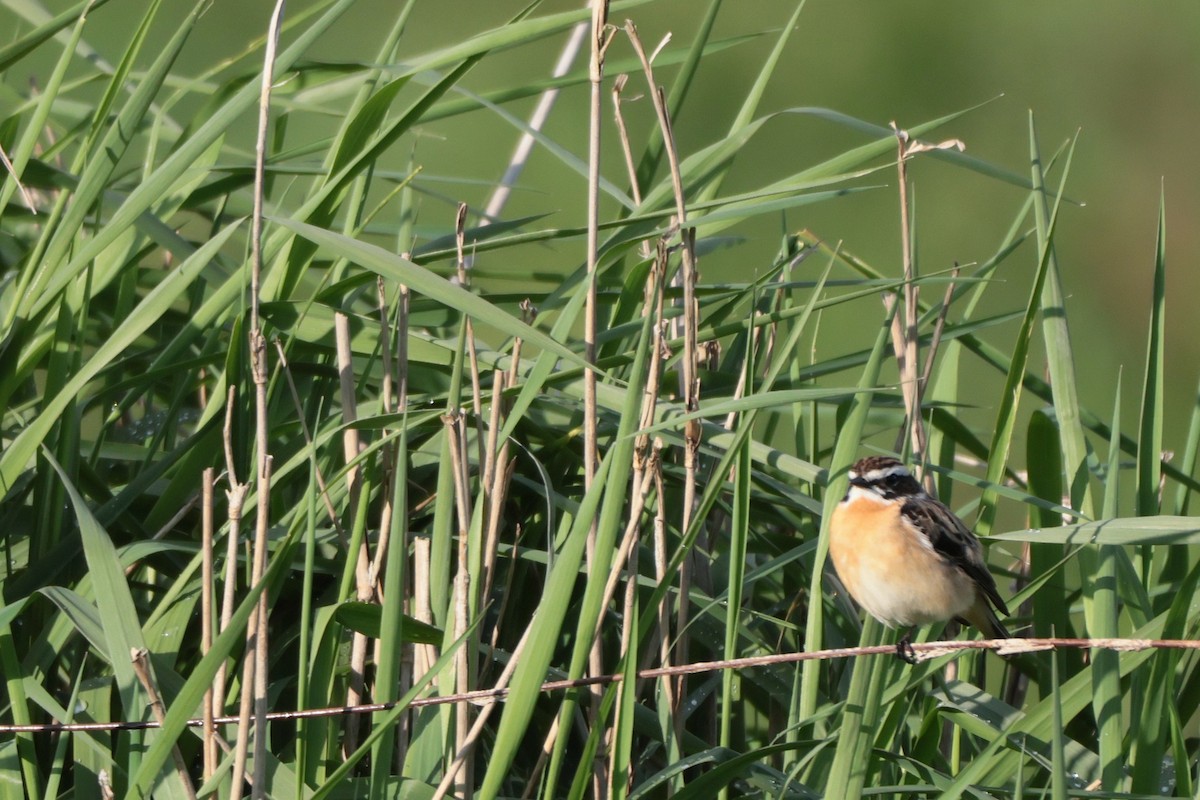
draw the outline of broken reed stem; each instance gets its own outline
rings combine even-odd
[[[901,328],[899,315],[894,316],[892,331],[906,413],[905,429],[899,436],[908,438],[912,460],[919,472],[918,476],[924,480],[923,464],[926,452],[926,442],[921,407],[923,391],[919,376],[918,295],[911,239],[911,219],[908,192],[907,165],[909,134],[893,125],[897,142],[897,163],[899,190],[904,309],[904,320]],[[902,333],[896,338],[898,328]]]
[[[629,178],[632,198],[636,206],[641,206],[642,199],[631,145],[626,124],[623,117],[621,97],[628,80],[628,74],[620,74],[615,80],[611,91],[614,114],[614,118],[627,172]]]
[[[153,716],[160,727],[163,723],[165,718],[165,709],[150,672],[148,657],[148,651],[144,648],[133,648],[130,653],[133,669],[146,694]],[[178,742],[172,745],[172,759],[186,795],[191,800],[195,800],[196,792],[187,771],[187,766],[178,747]]]
[[[202,658],[212,649],[214,623],[214,555],[213,551],[214,529],[214,492],[215,470],[210,467],[202,472],[202,528],[201,637],[200,646]],[[206,691],[202,709],[203,725],[203,781],[207,782],[216,771],[219,757],[214,722],[214,689],[212,685]]]
[[[485,446],[482,418],[482,397],[480,373],[471,317],[464,315],[465,336],[472,387],[472,407],[477,436],[478,463],[482,469],[486,461]],[[455,227],[457,266],[457,276],[460,287],[466,289],[469,284],[464,254],[465,238],[465,225],[468,208],[467,204],[460,203],[457,210]]]
[[[615,121],[631,189],[632,198],[636,206],[640,207],[642,203],[642,197],[637,172],[637,166],[634,160],[630,141],[622,110],[622,94],[628,81],[628,74],[621,74],[617,78],[612,89],[612,98]],[[651,246],[648,240],[643,240],[638,247],[643,258],[649,258],[651,254]]]
[[[911,238],[911,212],[908,196],[907,163],[909,158],[919,153],[942,150],[964,150],[963,142],[955,139],[932,144],[912,140],[909,134],[892,122],[891,126],[897,139],[897,170],[898,168],[905,309],[903,335],[897,339],[896,328],[893,324],[893,344],[896,351],[907,418],[905,429],[901,431],[895,450],[900,451],[906,434],[911,446],[911,459],[917,466],[927,492],[933,490],[932,476],[925,474],[923,467],[928,446],[927,436],[921,411],[923,394],[931,369],[933,353],[930,353],[924,369],[919,373],[919,347],[918,328],[920,311],[918,302],[919,288],[916,284],[916,274]],[[952,296],[952,287],[943,304],[943,314]]]

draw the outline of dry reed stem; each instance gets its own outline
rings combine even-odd
[[[387,555],[394,512],[394,482],[391,478],[394,473],[397,455],[396,448],[390,437],[390,428],[384,426],[379,435],[386,441],[383,447],[382,458],[384,476],[381,488],[382,503],[376,547],[368,571],[368,579],[373,595],[378,598],[381,606],[385,603],[383,587],[380,581],[380,574]],[[376,288],[380,326],[379,344],[383,378],[381,390],[381,405],[384,414],[393,412],[393,364],[390,341],[391,333],[387,310],[386,286],[382,277],[376,277]],[[373,658],[375,665],[380,662],[382,639],[373,639]],[[376,684],[373,680],[368,688],[372,696],[377,696]],[[402,590],[398,597],[404,598]]]
[[[265,157],[270,119],[270,100],[274,74],[275,58],[285,1],[277,0],[270,18],[265,45],[255,149],[255,173],[251,243],[251,318],[249,334],[250,361],[255,391],[255,422],[257,465],[257,508],[253,558],[253,584],[261,580],[260,564],[265,566],[269,518],[270,472],[268,402],[267,391],[268,371],[266,342],[262,331],[260,313],[262,266],[262,237],[265,171]],[[244,672],[248,678],[253,677],[256,662],[262,664],[265,672],[267,646],[265,619],[261,625],[256,624],[267,612],[267,595],[263,593],[249,624]],[[240,800],[245,761],[244,731],[239,730],[236,762],[240,760],[242,772],[235,769],[232,800]],[[256,758],[253,795],[256,799],[265,796],[265,758]],[[245,680],[242,687],[242,718],[247,717],[247,703],[256,687],[253,680]],[[265,726],[255,725],[255,754],[265,753]],[[254,705],[266,707],[265,690]]]
[[[972,651],[992,651],[1005,656],[1043,652],[1064,649],[1104,649],[1119,652],[1138,652],[1150,649],[1200,651],[1200,639],[1159,639],[1042,637],[982,640],[920,642],[910,645],[920,662]],[[788,653],[777,653],[641,670],[636,675],[636,679],[656,679],[671,675],[704,673],[729,669],[741,669],[814,660],[832,660],[870,656],[895,657],[895,644],[881,644]],[[100,732],[157,729],[161,724],[151,721],[113,722],[14,724],[0,724],[0,734],[25,733]],[[376,703],[350,707],[343,706],[269,713],[265,719],[274,722],[334,717],[350,714],[372,714],[397,708],[400,701],[388,703]],[[431,696],[412,700],[407,706],[414,708],[463,703],[484,707],[503,701],[509,691],[490,688],[452,695]],[[540,691],[547,692],[618,683],[624,679],[623,672],[605,675],[543,682]],[[216,717],[216,725],[237,724],[237,716]],[[201,728],[204,720],[197,718],[187,720],[187,727]]]
[[[493,703],[483,706],[463,741],[462,745],[457,751],[455,757],[438,786],[431,800],[439,800],[444,797],[454,777],[465,765],[481,735],[488,718],[498,705]],[[508,662],[498,678],[494,688],[498,690],[506,689],[517,666],[532,629],[532,619],[513,651]]]
[[[660,679],[660,688],[668,706],[672,729],[667,734],[667,747],[673,762],[682,756],[682,746],[685,723],[685,718],[681,712],[682,692],[685,688],[683,678],[666,673]],[[665,491],[661,456],[654,463],[654,477],[656,494],[658,499],[654,523],[656,578],[660,584],[670,579],[666,569],[669,563],[666,545],[667,515],[664,501]],[[671,669],[670,607],[668,599],[665,595],[659,606],[658,625],[660,640],[660,669]],[[655,438],[655,449],[661,453],[663,446],[661,439]]]
[[[130,653],[133,669],[147,696],[150,707],[155,720],[161,726],[165,718],[165,708],[150,672],[148,652],[145,648],[133,648]],[[172,760],[188,798],[195,800],[196,792],[188,773],[186,764],[179,750],[177,742],[172,747]]]
[[[398,413],[406,413],[408,409],[408,346],[410,291],[406,285],[400,284],[396,315],[397,319],[396,370],[396,409]],[[394,602],[411,603],[409,592],[411,570],[405,569],[402,576],[387,575],[389,589],[393,592]],[[398,726],[396,737],[397,763],[403,764],[407,751],[412,721],[407,713]],[[401,659],[398,691],[402,694],[411,688],[416,649],[410,646],[408,650],[409,657]],[[401,541],[392,543],[392,547],[399,547],[402,553],[408,553],[409,524],[405,523],[400,527]],[[399,470],[400,459],[407,459],[407,453],[397,451],[395,466]],[[409,509],[400,509],[401,515],[407,515]]]
[[[614,114],[614,118],[627,172],[629,178],[632,198],[636,206],[641,206],[642,198],[630,141],[622,110],[622,94],[628,82],[628,74],[620,74],[615,80],[611,91]],[[648,244],[643,240],[643,250]]]
[[[202,657],[208,654],[212,647],[214,623],[214,555],[213,551],[214,529],[214,492],[215,470],[210,467],[202,472],[202,528],[201,635],[200,648]],[[203,738],[203,779],[206,783],[215,772],[218,764],[218,752],[214,722],[214,699],[213,686],[206,691],[202,709],[204,723]]]
[[[951,272],[951,279],[945,291],[941,307],[938,313],[921,377],[921,386],[927,387],[931,378],[935,358],[940,346],[950,304],[953,298],[956,281],[961,271],[957,262]]]
[[[511,360],[507,375],[506,386],[516,386],[518,382],[518,376],[523,340],[518,336],[514,341]],[[525,298],[519,304],[522,321],[531,326],[535,323],[538,313],[537,307],[533,305],[529,298]]]
[[[667,264],[666,242],[660,239],[656,247],[656,255],[652,271],[652,281],[655,287],[650,369],[644,390],[640,428],[647,428],[653,422],[661,378],[663,340],[664,286]],[[653,477],[657,499],[653,529],[653,545],[655,557],[655,577],[659,584],[670,580],[667,570],[666,524],[661,454],[663,447],[662,439],[656,436],[651,444],[647,434],[646,439],[637,443],[636,450],[645,462],[648,447],[653,446],[648,468]],[[671,662],[671,620],[669,595],[665,593],[659,604],[657,619],[657,634],[660,644],[660,666],[668,666]],[[679,697],[669,679],[663,681],[662,690],[672,717],[677,719]],[[653,657],[652,649],[646,652],[647,661]]]
[[[896,349],[903,354],[898,358],[901,375],[901,383],[908,419],[909,435],[913,463],[923,465],[927,445],[922,417],[920,412],[923,387],[919,382],[918,370],[919,358],[918,323],[919,316],[918,301],[919,288],[916,284],[911,238],[911,215],[908,194],[907,165],[909,135],[893,125],[897,141],[898,186],[900,207],[902,260],[904,283],[903,291],[905,310],[903,336]]]
[[[686,226],[687,216],[678,153],[664,96],[654,77],[652,66],[633,23],[627,20],[624,29],[642,65],[661,131],[669,166],[676,206],[676,223],[679,227],[681,240],[681,270],[678,275],[683,289],[683,327],[684,351],[681,361],[681,380],[685,409],[689,414],[699,408],[698,351],[698,309],[695,293],[697,277],[695,255],[695,231]],[[686,532],[690,528],[696,501],[697,466],[702,427],[697,419],[685,423],[684,465],[685,469],[684,495],[680,530]],[[690,553],[680,565],[680,591],[676,622],[677,634],[675,660],[681,663],[688,661],[688,599],[693,572],[698,566]],[[676,694],[680,698],[686,695],[685,681],[681,678]]]
[[[268,623],[269,605],[268,593],[264,590],[259,596],[257,611],[251,618],[250,624],[258,626],[252,650],[255,658],[254,681],[254,774],[252,788],[254,798],[266,797],[267,743],[268,731],[266,721],[268,706],[269,627]],[[259,499],[254,560],[252,571],[252,586],[258,586],[264,578],[267,564],[267,534],[269,523],[269,505],[264,497]],[[268,455],[262,468],[262,481],[269,488],[274,459]]]
[[[493,626],[489,643],[489,651],[486,656],[485,665],[491,663],[499,646],[499,642],[510,599],[514,594],[513,589],[516,579],[517,571],[515,563],[516,559],[509,559],[510,564],[506,576],[499,603],[495,610],[496,622]],[[514,524],[513,552],[517,552],[523,535],[522,525],[518,522]],[[515,458],[509,461],[505,479],[506,485],[511,482],[512,476],[515,472]],[[491,597],[490,590],[487,596]]]
[[[15,170],[14,166],[1,145],[0,147],[0,163],[2,163],[6,171],[12,179],[26,207],[33,216],[37,216],[37,208],[33,197],[21,181]]]
[[[542,747],[525,787],[519,800],[527,800],[532,796],[532,792],[537,789],[544,771],[547,765],[555,742],[557,738],[561,716],[554,715]]]
[[[465,457],[465,425],[461,414],[453,413],[443,416],[455,486],[455,503],[458,519],[458,568],[454,582],[454,623],[453,634],[456,640],[464,635],[469,625],[470,588],[468,534],[471,518],[468,481]],[[470,691],[471,673],[468,651],[472,649],[467,642],[456,651],[454,658],[455,689],[459,692]],[[456,797],[468,799],[471,791],[471,764],[465,761],[456,768],[447,769],[447,776],[454,780]],[[464,753],[471,721],[469,707],[463,705],[456,707],[455,736],[455,753]]]
[[[478,462],[482,470],[486,460],[483,426],[481,378],[473,329],[473,322],[469,316],[464,316],[465,332],[464,336],[467,349],[472,389],[472,407],[477,436]],[[457,210],[455,226],[457,269],[457,278],[460,286],[465,289],[469,286],[466,262],[464,254],[465,242],[465,226],[468,207],[466,203],[460,203]]]
[[[412,615],[418,620],[427,624],[433,624],[430,575],[431,571],[431,544],[429,536],[418,536],[413,539],[413,556]],[[414,644],[413,674],[424,675],[438,659],[438,649],[434,644]]]
[[[483,548],[482,581],[483,585],[479,597],[490,598],[495,578],[499,536],[503,517],[502,513],[513,471],[509,453],[509,442],[505,441],[496,452],[498,434],[502,422],[503,394],[506,387],[506,373],[501,370],[495,370],[493,378],[493,396],[488,441],[489,471],[485,471],[485,480],[487,508],[485,538]],[[498,634],[500,627],[499,620],[493,629],[493,635]]]
[[[924,370],[918,375],[919,353],[919,288],[915,282],[916,278],[911,239],[911,212],[908,196],[907,160],[918,153],[937,150],[964,149],[961,141],[953,140],[932,144],[912,140],[909,133],[891,122],[897,142],[897,168],[898,172],[905,310],[902,336],[897,334],[897,319],[893,321],[892,335],[900,373],[901,385],[906,411],[906,431],[902,430],[894,449],[900,451],[906,435],[911,445],[912,459],[927,491],[932,493],[934,485],[931,475],[925,474],[923,467],[928,446],[927,435],[921,413],[922,399],[934,355],[931,351]],[[948,301],[944,303],[943,314]]]
[[[659,469],[660,448],[655,448],[648,456],[649,436],[641,433],[635,441],[630,489],[629,520],[607,584],[601,606],[606,607],[619,579],[623,564],[626,583],[621,630],[620,657],[623,662],[631,658],[632,628],[639,570],[637,541],[646,499]],[[659,240],[656,255],[644,293],[642,317],[650,319],[651,337],[646,379],[643,389],[639,419],[640,427],[646,428],[654,419],[661,367],[658,348],[661,342],[661,330],[663,287],[667,256],[665,242]],[[617,777],[617,752],[612,739],[621,723],[622,695],[627,691],[637,692],[639,686],[623,686],[619,689],[614,720],[609,729],[609,774]],[[600,635],[598,620],[595,636]]]
[[[226,471],[229,488],[226,493],[228,529],[222,604],[219,631],[224,631],[228,626],[233,614],[237,577],[238,547],[240,537],[241,521],[248,484],[238,482],[232,446],[232,425],[237,386],[229,385],[223,436],[226,459]],[[222,663],[215,674],[213,686],[213,713],[220,716],[224,710],[227,665]]]
[[[339,381],[342,418],[346,426],[342,432],[343,453],[347,467],[346,477],[348,518],[353,521],[357,518],[359,505],[367,500],[361,496],[363,482],[362,467],[355,463],[363,448],[357,430],[349,424],[358,419],[349,318],[340,311],[334,314],[336,354]],[[347,705],[361,703],[365,687],[365,673],[368,641],[366,635],[356,631],[352,634],[349,671],[349,685],[347,691]],[[373,597],[368,541],[364,535],[356,553],[348,553],[350,558],[356,559],[355,570],[356,598],[359,602],[370,603]],[[358,736],[358,722],[347,721],[342,752],[347,756],[357,748]]]
[[[612,99],[614,110],[614,117],[630,184],[632,197],[636,206],[640,207],[642,203],[642,197],[637,174],[637,167],[633,157],[632,149],[622,110],[622,95],[628,80],[628,74],[622,74],[617,77],[612,90]],[[639,245],[639,252],[643,258],[650,258],[652,254],[650,242],[644,239]]]
[[[247,638],[243,668],[233,768],[231,798],[239,800],[244,789],[245,770],[251,730],[254,734],[255,762],[255,773],[251,782],[253,791],[257,797],[266,783],[260,779],[260,769],[265,769],[265,758],[260,757],[260,742],[265,756],[265,693],[260,704],[257,695],[260,685],[265,687],[265,679],[261,684],[255,677],[261,665],[265,677],[267,648],[266,641],[267,592],[263,592],[251,613],[246,630]],[[267,521],[269,517],[269,504],[266,497],[258,497],[255,540],[252,550],[251,587],[257,586],[265,573],[267,548]],[[269,485],[273,460],[268,456],[259,477]],[[251,728],[250,717],[253,712],[256,724]]]
[[[379,435],[387,441],[383,449],[383,461],[385,465],[378,539],[369,570],[369,582],[374,593],[379,593],[379,576],[387,554],[394,511],[394,481],[389,478],[394,474],[397,453],[396,448],[390,437],[390,428],[385,427]],[[393,383],[394,379],[390,340],[391,336],[387,310],[387,301],[384,280],[379,276],[376,286],[379,305],[381,362],[384,373],[381,396],[383,413],[393,413]],[[377,639],[375,645],[377,650],[380,644]]]
[[[585,359],[589,366],[596,364],[598,251],[599,247],[599,189],[600,177],[602,86],[606,50],[612,39],[607,22],[609,0],[592,0],[589,72],[590,93],[589,112],[586,257],[587,281],[584,329]],[[595,369],[584,370],[584,403],[583,436],[584,488],[585,494],[592,489],[598,464],[598,419]],[[602,797],[608,784],[602,743],[597,749],[593,762],[593,792],[595,797]],[[593,518],[590,523],[585,545],[587,566],[591,570],[596,560],[597,519]],[[589,653],[589,674],[600,674],[603,670],[602,642],[596,637]],[[591,694],[590,718],[595,721],[601,717],[601,692]]]

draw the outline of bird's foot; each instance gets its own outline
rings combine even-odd
[[[911,631],[903,634],[897,642],[896,647],[896,656],[908,665],[917,665],[916,653],[912,646],[910,639]]]

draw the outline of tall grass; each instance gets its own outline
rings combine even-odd
[[[6,71],[37,55],[56,66],[0,124],[0,143],[13,164],[0,190],[0,549],[0,654],[5,722],[32,729],[0,735],[0,791],[7,797],[198,796],[338,797],[833,796],[1194,796],[1199,675],[1194,651],[945,655],[911,668],[880,656],[640,678],[645,668],[884,641],[891,634],[859,615],[826,567],[825,522],[859,454],[892,449],[913,401],[929,438],[917,451],[944,498],[994,543],[991,561],[1021,632],[1083,637],[1186,638],[1196,633],[1197,526],[1188,518],[1200,419],[1195,413],[1176,462],[1164,460],[1165,208],[1144,299],[1152,309],[1136,434],[1113,397],[1082,398],[1054,235],[1069,192],[1070,147],[1043,161],[1031,116],[1029,165],[1000,168],[949,148],[920,154],[1028,191],[992,259],[963,268],[880,269],[806,231],[785,235],[777,253],[716,281],[706,276],[706,255],[750,220],[864,191],[895,192],[896,132],[825,108],[788,109],[837,125],[844,152],[738,194],[724,186],[773,114],[759,105],[801,10],[755,45],[710,39],[719,1],[706,8],[696,39],[635,59],[633,25],[602,29],[612,42],[598,66],[478,95],[456,89],[495,56],[592,23],[591,9],[543,15],[534,7],[490,31],[462,27],[455,45],[426,52],[403,38],[412,4],[381,24],[379,49],[359,65],[319,66],[308,53],[354,3],[330,0],[284,21],[266,149],[260,302],[263,350],[251,357],[254,155],[232,142],[258,109],[263,44],[196,77],[175,67],[208,4],[200,1],[159,40],[160,3],[149,1],[118,62],[83,80],[73,68],[99,1],[50,18],[15,2],[0,9],[15,31],[0,53]],[[578,175],[577,192],[597,191],[596,219],[489,218],[421,202],[446,190],[422,174],[413,141],[430,121],[468,125],[467,114],[497,114]],[[618,71],[650,96],[666,82],[658,110],[622,100],[622,115],[645,114],[647,135],[626,134],[627,163],[600,162],[591,181],[583,142],[555,140],[504,106],[548,89],[610,88]],[[676,152],[670,122],[682,118],[705,55],[736,46],[759,68],[729,129],[695,152]],[[151,721],[153,695],[163,698],[158,725],[117,730],[46,731],[56,723]],[[265,721],[261,714],[367,703],[385,703],[375,712]],[[921,392],[895,363],[896,352],[934,354]],[[908,129],[913,142],[951,136],[961,111]],[[244,706],[259,722],[189,727],[205,706],[221,717]],[[996,275],[1028,288],[1024,307],[1004,307],[991,290]],[[296,146],[282,131],[335,119],[335,134]],[[503,702],[429,702],[493,686],[508,689]],[[547,247],[560,261],[553,281],[524,266]],[[546,692],[546,680],[623,677]],[[218,472],[217,500],[205,509],[203,472]],[[1120,517],[1122,481],[1136,499],[1136,517]],[[395,152],[415,151],[411,172],[392,169]],[[254,394],[255,364],[264,364],[261,419]],[[205,510],[215,519],[213,548],[202,548]],[[488,154],[498,175],[508,160],[508,142]],[[642,2],[615,4],[622,26]],[[597,131],[619,136],[605,109]]]

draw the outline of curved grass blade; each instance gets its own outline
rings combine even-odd
[[[1200,518],[1162,515],[1151,517],[1114,518],[1045,529],[1036,528],[997,534],[991,537],[998,541],[1057,543],[1075,545],[1088,544],[1111,545],[1191,545],[1200,544]]]

